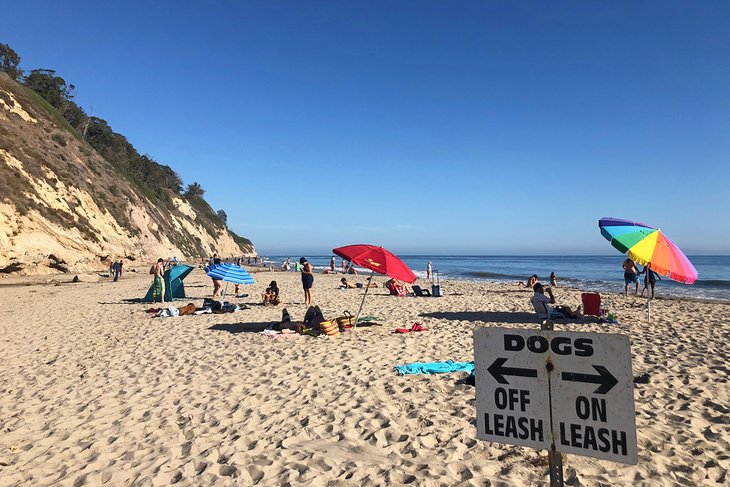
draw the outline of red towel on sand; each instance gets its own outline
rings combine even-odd
[[[425,327],[418,323],[414,323],[410,329],[402,328],[398,328],[393,332],[396,333],[402,334],[412,332],[429,331],[429,329]]]

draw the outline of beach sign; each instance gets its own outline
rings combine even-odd
[[[586,456],[629,464],[637,464],[637,448],[631,358],[629,339],[625,335],[481,327],[474,331],[477,425],[477,437],[483,440]]]

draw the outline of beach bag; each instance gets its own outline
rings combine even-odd
[[[345,311],[342,316],[337,318],[336,321],[339,326],[343,327],[350,326],[354,325],[355,317],[351,312],[347,311]]]
[[[319,324],[320,331],[326,335],[331,336],[335,336],[340,333],[339,328],[337,322],[333,320],[323,321]]]

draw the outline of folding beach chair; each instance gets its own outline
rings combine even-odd
[[[418,297],[430,297],[432,296],[430,291],[425,289],[422,289],[420,286],[416,285],[412,285],[412,289],[415,296]]]

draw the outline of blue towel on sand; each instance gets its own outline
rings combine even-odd
[[[472,373],[474,370],[474,362],[455,362],[450,360],[445,362],[416,362],[403,365],[398,365],[394,366],[399,375],[416,374],[431,374],[446,373],[463,371]]]

